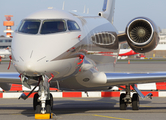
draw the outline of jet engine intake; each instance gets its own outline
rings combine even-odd
[[[154,49],[157,45],[159,41],[158,29],[157,28],[154,22],[151,20],[147,18],[141,17],[137,17],[139,18],[135,18],[129,22],[126,28],[127,41],[129,45],[135,52],[139,53],[143,53],[148,52]]]

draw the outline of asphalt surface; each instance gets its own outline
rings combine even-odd
[[[105,120],[165,120],[166,118],[166,98],[153,98],[152,100],[148,99],[144,100],[140,100],[141,105],[140,106],[140,110],[135,111],[131,110],[131,107],[128,107],[127,110],[123,111],[124,110],[119,110],[119,98],[114,97],[116,98],[58,98],[54,99],[54,108],[52,112],[56,115],[54,117],[53,115],[53,120]],[[30,98],[25,101],[24,100],[12,99],[0,99],[0,120],[11,120],[9,119],[16,120],[34,120],[34,112],[32,106],[32,102],[33,100],[34,99]]]
[[[128,64],[128,61],[121,61],[117,62],[117,63],[115,67],[115,72],[161,72],[159,71],[163,72],[164,71],[165,73],[166,69],[166,61],[130,61],[130,64]]]
[[[164,61],[157,61],[151,60],[153,61],[133,61],[131,60],[129,65],[127,60],[124,61],[123,59],[122,61],[118,61],[115,67],[115,72],[153,72],[166,71],[166,60]],[[10,69],[8,69],[9,65],[9,63],[7,62],[2,62],[0,65],[0,72],[16,72],[16,71],[12,64],[11,63]]]
[[[113,97],[115,98],[55,98],[54,101],[54,108],[52,112],[56,115],[53,118],[53,120],[95,120],[149,120],[166,120],[166,98],[156,98],[150,99],[140,100],[140,110],[136,111],[131,110],[131,107],[128,107],[127,110],[123,111],[119,110],[119,98]],[[34,120],[34,112],[32,106],[33,100],[34,99],[30,98],[26,100],[10,99],[0,99],[0,120]],[[166,61],[154,61],[150,62],[144,61],[141,62],[137,61],[132,62],[132,60],[129,65],[127,61],[120,61],[122,62],[118,62],[115,68],[116,73],[117,72],[147,72],[166,71]],[[12,65],[11,66],[9,70],[7,70],[8,66],[8,63],[2,63],[0,66],[0,72],[16,72],[16,71]]]

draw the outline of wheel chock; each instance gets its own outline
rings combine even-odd
[[[51,119],[53,115],[52,113],[50,114],[35,114],[35,119]]]

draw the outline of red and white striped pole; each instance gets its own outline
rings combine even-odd
[[[11,34],[11,33],[15,31],[11,30],[11,26],[14,26],[14,21],[9,21],[12,19],[10,18],[14,16],[12,15],[5,15],[7,21],[5,21],[4,20],[3,25],[6,26],[6,30],[3,31],[6,33],[6,37],[12,37]]]

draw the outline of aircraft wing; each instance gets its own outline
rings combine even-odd
[[[155,72],[153,73],[105,73],[107,78],[107,83],[113,85],[117,86],[122,85],[127,85],[131,84],[144,83],[159,82],[166,81],[166,72]]]
[[[161,82],[166,81],[166,72],[155,72],[151,73],[105,73],[105,74],[107,78],[107,84],[111,84],[113,86],[127,85],[131,84],[146,83],[157,82]],[[0,73],[0,83],[13,84],[22,84],[20,79],[19,76],[21,74],[17,73]],[[31,84],[36,84],[36,81],[31,80],[30,83]]]
[[[7,72],[9,73],[0,73],[0,86],[1,84],[1,83],[12,84],[22,84],[22,83],[19,76],[20,76],[20,74],[16,72],[15,73],[11,73]],[[28,81],[28,84],[32,85],[36,85],[38,81],[31,79],[32,80]]]

